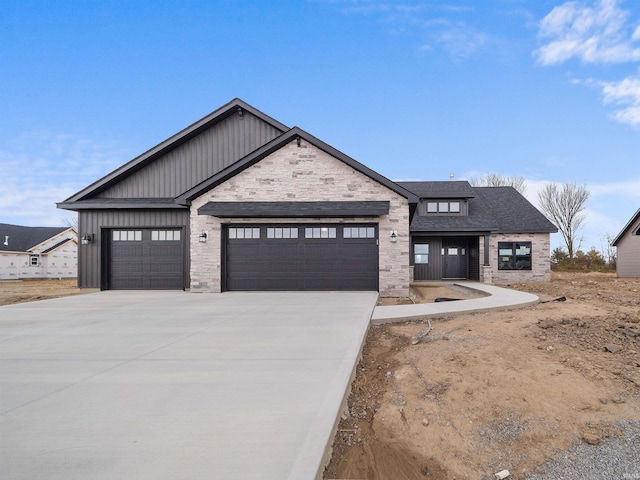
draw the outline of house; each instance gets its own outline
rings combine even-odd
[[[0,223],[0,279],[55,278],[75,278],[77,274],[77,233],[73,228],[61,227],[29,227]]]
[[[556,227],[513,189],[474,189],[466,182],[393,182],[296,126],[291,129],[237,98],[57,205],[78,212],[83,243],[79,256],[79,286],[106,289],[189,289],[195,292],[217,292],[233,290],[378,290],[382,296],[407,296],[412,279],[466,278],[491,282],[523,281],[549,278],[549,235]]]
[[[611,244],[617,248],[616,266],[617,274],[620,277],[640,277],[640,209],[638,209],[621,231],[615,238]]]

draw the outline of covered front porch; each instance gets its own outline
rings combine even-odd
[[[489,266],[489,233],[477,233],[471,234],[457,235],[417,233],[411,235],[411,264],[413,268],[413,281],[428,280],[432,281],[443,280],[461,280],[484,281],[483,266]]]

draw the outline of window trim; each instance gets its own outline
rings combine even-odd
[[[34,267],[40,266],[39,265],[39,257],[41,257],[37,254],[31,254],[29,258],[29,266]],[[35,259],[35,264],[34,262]]]

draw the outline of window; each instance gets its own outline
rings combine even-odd
[[[414,244],[414,264],[429,264],[429,244]]]
[[[112,237],[113,241],[142,241],[142,230],[114,230],[112,233]]]
[[[459,201],[442,201],[434,202],[436,201],[427,202],[427,213],[460,213],[461,209]]]
[[[152,230],[151,235],[151,241],[180,241],[181,233],[179,230]]]
[[[336,227],[306,227],[305,230],[305,238],[336,238]]]
[[[531,270],[532,260],[531,249],[532,251],[532,242],[498,242],[498,270]]]
[[[39,255],[30,255],[29,265],[32,266],[38,266],[39,264]]]
[[[268,227],[267,230],[267,238],[272,239],[283,239],[298,238],[298,228],[280,227]]]
[[[343,227],[343,238],[375,238],[375,227]]]
[[[232,227],[228,229],[228,235],[229,239],[260,239],[260,228],[256,228],[250,227],[246,228],[238,227]]]

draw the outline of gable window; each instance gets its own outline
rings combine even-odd
[[[39,255],[30,255],[29,264],[31,266],[38,266],[39,264]]]
[[[460,205],[460,201],[428,201],[427,204],[427,213],[460,213],[461,209]]]
[[[498,242],[498,270],[531,270],[532,262],[532,257],[531,253],[532,249],[532,242]]]
[[[414,244],[414,264],[429,264],[429,244]]]

